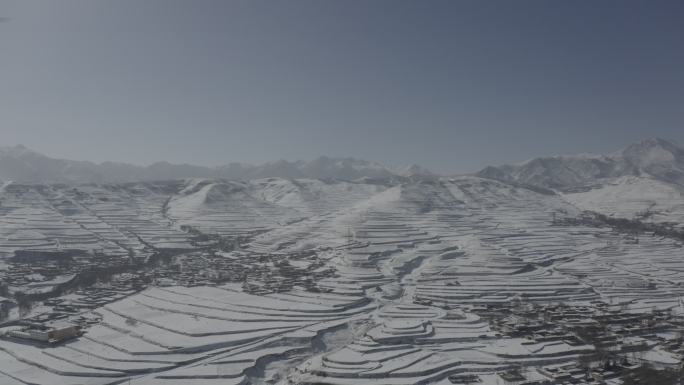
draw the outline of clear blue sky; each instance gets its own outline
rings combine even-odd
[[[158,160],[214,165],[235,161],[256,162],[281,159],[308,159],[321,155],[358,157],[394,165],[418,163],[442,172],[469,172],[488,165],[517,161],[540,155],[612,151],[642,137],[660,136],[684,143],[684,1],[631,0],[525,1],[381,1],[338,0],[282,1],[67,0],[59,1],[0,1],[0,145],[23,144],[52,156],[98,161],[111,160],[145,164]]]

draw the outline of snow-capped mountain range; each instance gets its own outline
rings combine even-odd
[[[138,166],[124,163],[110,162],[97,163],[86,161],[77,161],[51,158],[18,144],[13,147],[0,147],[0,180],[9,180],[17,182],[60,182],[83,183],[123,182],[196,178],[218,178],[244,180],[272,177],[295,179],[302,178],[352,180],[363,178],[386,179],[401,176],[410,176],[422,173],[431,174],[421,166],[412,166],[404,170],[394,171],[377,163],[350,158],[331,158],[323,156],[310,161],[289,161],[283,160],[256,165],[237,163],[216,167],[206,167],[187,164],[173,164],[166,162],[158,162],[148,166]]]
[[[187,164],[173,164],[166,162],[158,162],[148,166],[140,166],[115,162],[98,163],[51,158],[18,144],[13,147],[0,147],[0,180],[20,182],[41,183],[59,182],[72,183],[85,183],[124,182],[197,178],[216,178],[238,180],[247,180],[272,177],[291,179],[334,179],[341,180],[378,179],[382,180],[418,177],[437,177],[432,172],[418,165],[412,165],[402,169],[393,169],[374,162],[350,158],[332,158],[323,156],[310,161],[289,161],[283,160],[256,165],[233,163],[217,167],[206,167]],[[518,164],[487,167],[476,173],[476,176],[524,186],[571,192],[622,177],[635,177],[652,179],[663,183],[684,186],[684,149],[674,142],[655,138],[635,143],[620,151],[607,155],[587,155],[540,157]]]
[[[684,149],[673,142],[663,139],[655,138],[641,141],[633,144],[615,153],[607,155],[593,155],[559,156],[535,158],[519,164],[494,167],[490,166],[477,173],[478,176],[497,180],[560,190],[573,190],[579,187],[591,185],[606,179],[632,176],[650,178],[663,182],[684,186]]]
[[[644,140],[630,145],[620,151],[607,155],[591,155],[561,156],[536,158],[519,164],[488,167],[475,174],[480,177],[499,181],[520,187],[524,187],[558,195],[561,199],[578,208],[628,218],[635,216],[647,217],[655,221],[672,221],[681,223],[684,218],[684,149],[672,141],[657,138]]]

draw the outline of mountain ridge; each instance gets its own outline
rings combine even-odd
[[[94,183],[127,182],[197,178],[217,178],[243,180],[276,177],[291,179],[299,179],[303,178],[353,180],[365,178],[378,179],[392,179],[404,177],[401,171],[395,171],[378,163],[348,157],[344,158],[334,158],[322,156],[309,161],[296,161],[278,160],[255,165],[235,162],[215,167],[200,166],[189,164],[175,164],[164,161],[155,162],[147,166],[141,166],[125,163],[108,161],[100,163],[51,158],[21,145],[0,148],[0,180],[9,180],[19,182],[53,183],[57,182],[76,183]],[[417,165],[413,170],[412,177],[423,172],[426,176],[434,174]]]
[[[416,164],[401,168],[393,169],[374,162],[352,158],[334,158],[322,156],[309,161],[296,161],[278,160],[255,165],[235,162],[215,167],[199,166],[185,163],[177,164],[161,161],[144,166],[108,161],[100,163],[52,158],[20,145],[9,147],[0,147],[0,180],[28,183],[107,183],[202,178],[245,180],[276,177],[290,179],[329,179],[348,180],[371,179],[377,180],[430,179],[440,176]],[[649,176],[660,181],[684,187],[684,148],[672,141],[659,138],[649,138],[629,145],[621,150],[608,154],[586,154],[538,157],[520,163],[485,167],[473,175],[520,186],[562,191],[574,189],[608,179],[629,176]]]
[[[659,138],[648,138],[632,144],[616,152],[606,155],[572,155],[540,157],[531,159],[521,163],[496,166],[488,166],[476,173],[476,176],[512,183],[517,183],[545,188],[561,190],[570,189],[608,179],[630,176],[649,176],[662,182],[674,184],[684,187],[684,149],[675,142]]]

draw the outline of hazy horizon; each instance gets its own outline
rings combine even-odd
[[[346,2],[316,1],[270,2],[254,1],[120,1],[0,1],[0,38],[1,66],[0,112],[3,117],[1,146],[21,144],[51,157],[99,162],[108,161],[145,165],[158,161],[213,166],[234,162],[258,164],[270,161],[310,159],[320,156],[361,158],[391,166],[418,164],[441,173],[470,173],[485,166],[523,161],[536,156],[610,152],[649,136],[684,142],[684,3],[676,1],[549,2],[403,1]]]
[[[444,171],[432,169],[422,164],[408,160],[402,164],[395,164],[369,159],[346,156],[333,157],[328,155],[322,154],[307,158],[287,159],[283,158],[277,159],[272,159],[259,162],[249,162],[233,160],[215,164],[203,164],[184,162],[173,162],[165,159],[161,159],[148,163],[138,163],[125,161],[107,160],[97,161],[88,159],[70,158],[62,158],[38,151],[31,147],[21,143],[10,145],[0,145],[0,148],[24,147],[29,150],[37,152],[42,155],[57,159],[92,162],[96,164],[100,164],[109,162],[126,164],[141,167],[148,167],[158,163],[169,163],[175,165],[182,165],[197,166],[209,168],[215,168],[225,166],[232,164],[239,164],[247,166],[258,166],[282,161],[293,162],[306,162],[325,157],[333,159],[352,159],[366,161],[378,164],[394,171],[399,171],[403,168],[415,165],[427,168],[430,171],[442,175],[452,175],[471,174],[479,171],[488,166],[496,166],[520,164],[533,159],[560,156],[591,155],[609,155],[619,151],[631,145],[645,140],[654,139],[661,139],[672,142],[679,146],[683,146],[680,142],[669,138],[647,137],[643,137],[635,142],[627,143],[620,147],[600,153],[596,152],[579,151],[575,153],[539,154],[532,155],[526,158],[498,164],[491,163],[485,164],[477,169],[457,172],[451,171]]]

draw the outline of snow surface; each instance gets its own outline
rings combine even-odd
[[[537,368],[575,363],[580,355],[593,352],[593,347],[561,340],[548,341],[504,336],[478,309],[488,306],[523,301],[531,305],[560,304],[583,306],[598,301],[621,307],[625,314],[649,314],[657,308],[684,315],[684,251],[672,239],[644,236],[637,242],[608,228],[550,225],[554,215],[576,216],[587,209],[627,218],[650,211],[652,221],[679,221],[683,210],[681,188],[672,181],[650,173],[601,176],[588,185],[565,186],[554,193],[521,183],[474,176],[347,180],[266,177],[239,181],[205,177],[175,181],[120,184],[52,185],[7,184],[0,192],[0,255],[7,270],[15,251],[101,250],[108,258],[149,255],[152,249],[195,249],[188,228],[223,237],[243,236],[240,250],[216,254],[232,262],[251,259],[249,266],[263,266],[264,274],[249,276],[255,285],[294,281],[286,290],[248,291],[242,281],[200,286],[152,286],[92,310],[89,314],[101,320],[80,337],[49,348],[0,337],[0,383],[47,384],[388,384],[447,384],[451,374],[474,373],[486,384],[503,384],[498,373],[517,367]],[[619,155],[644,169],[678,161],[676,151],[657,140]],[[677,356],[655,347],[643,359],[667,365],[677,361]],[[583,175],[601,171],[597,164],[616,157],[584,157],[576,164],[598,168]],[[306,282],[291,271],[307,269],[321,274]],[[365,166],[350,161],[332,164],[355,170]],[[285,269],[274,268],[280,257],[292,261]],[[529,175],[546,175],[541,161]],[[55,284],[34,274],[37,286]],[[646,149],[658,145],[674,156]],[[315,169],[325,169],[331,160],[324,160]],[[585,317],[566,322],[590,322]],[[539,371],[528,378],[541,379]]]

